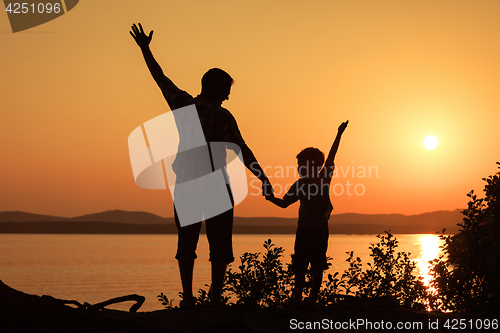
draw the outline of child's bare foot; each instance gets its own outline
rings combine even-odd
[[[219,301],[211,300],[210,302],[210,306],[213,307],[223,307],[224,305],[224,304],[220,299]]]
[[[317,307],[316,300],[313,299],[309,297],[306,297],[302,302],[302,306],[305,308],[315,308]]]
[[[301,301],[295,298],[293,298],[283,303],[282,307],[285,308],[299,308],[301,305]]]

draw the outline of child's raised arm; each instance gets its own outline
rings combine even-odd
[[[339,126],[337,135],[333,143],[327,158],[325,162],[324,168],[328,168],[326,170],[330,171],[334,166],[334,159],[338,149],[341,137],[347,126],[349,121],[345,121],[347,122],[344,122]]]

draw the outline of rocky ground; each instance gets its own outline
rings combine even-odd
[[[97,332],[137,333],[218,332],[224,333],[228,332],[283,332],[304,330],[322,332],[359,332],[389,330],[397,330],[399,324],[404,331],[433,332],[451,330],[454,322],[482,319],[495,319],[494,314],[472,315],[461,315],[410,310],[396,305],[390,301],[382,299],[369,302],[352,301],[344,301],[327,308],[311,309],[265,309],[241,306],[229,306],[216,308],[208,306],[200,306],[187,310],[175,308],[149,312],[138,312],[134,313],[114,310],[85,310],[62,304],[50,298],[26,294],[8,287],[0,281],[0,332],[33,333],[66,332],[70,333]],[[450,324],[450,328],[445,327],[446,321]]]

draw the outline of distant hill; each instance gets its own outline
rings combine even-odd
[[[461,222],[463,218],[460,208],[452,211],[439,211],[426,213],[415,215],[391,214],[361,214],[351,213],[332,215],[330,219],[330,228],[335,230],[335,233],[359,233],[351,231],[363,230],[367,233],[373,233],[374,228],[382,228],[385,230],[391,229],[392,233],[434,233],[446,228],[446,233],[456,234],[459,230],[457,224]]]
[[[415,215],[391,214],[363,214],[355,213],[333,214],[330,218],[329,222],[330,232],[337,234],[375,234],[382,233],[386,230],[390,230],[394,233],[434,233],[446,228],[446,233],[456,234],[459,230],[458,224],[464,219],[460,209],[451,211],[439,211],[426,213]],[[268,217],[262,218],[236,217],[234,222],[235,230],[246,230],[258,229],[283,230],[283,233],[294,233],[297,225],[297,218],[276,218]],[[239,232],[242,233],[261,233],[259,232]]]
[[[147,212],[141,212],[117,210],[111,210],[103,212],[83,215],[71,218],[61,217],[28,213],[16,211],[8,211],[0,212],[0,223],[5,222],[36,222],[57,221],[80,222],[111,222],[137,224],[155,224],[174,223],[174,218],[166,218]]]
[[[176,233],[174,219],[161,217],[147,212],[133,212],[118,210],[113,210],[70,218],[34,214],[22,212],[0,212],[0,233],[70,233],[139,234],[167,234]],[[410,233],[435,233],[445,228],[448,233],[456,234],[460,228],[456,225],[461,222],[463,217],[458,209],[453,211],[439,211],[415,215],[391,214],[361,214],[355,213],[335,214],[330,217],[330,232],[336,234],[378,234],[388,230],[395,234]],[[235,234],[291,234],[295,233],[298,218],[256,217],[235,217],[233,230]]]
[[[157,224],[174,223],[173,218],[167,218],[161,217],[151,213],[145,212],[137,212],[117,210],[111,210],[113,211],[108,211],[80,216],[69,219],[71,221],[88,222],[93,221],[97,222],[101,221],[110,222],[126,223],[135,224]]]
[[[35,214],[17,211],[5,211],[0,213],[0,222],[28,222],[51,221],[61,221],[68,220],[68,218],[62,217]]]

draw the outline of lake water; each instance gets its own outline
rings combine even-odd
[[[110,235],[12,234],[0,234],[0,280],[11,287],[29,294],[50,295],[57,298],[94,304],[115,297],[131,294],[145,295],[146,301],[139,311],[147,311],[163,309],[156,296],[162,292],[170,298],[174,298],[174,304],[178,305],[181,287],[177,263],[175,258],[177,235]],[[328,255],[333,258],[332,265],[326,273],[342,272],[348,267],[346,263],[347,251],[354,251],[355,256],[360,256],[364,263],[371,262],[369,245],[378,241],[375,235],[330,235]],[[396,235],[399,242],[398,251],[411,252],[411,258],[420,262],[421,273],[425,278],[425,261],[433,259],[438,255],[440,240],[436,235],[410,234],[412,235]],[[275,245],[285,248],[285,261],[290,262],[290,255],[293,251],[294,235],[233,235],[235,261],[232,265],[235,270],[240,262],[238,257],[245,252],[264,252],[263,242],[270,237]],[[193,288],[194,292],[210,283],[210,264],[208,260],[208,245],[205,235],[200,235],[197,258],[195,265]],[[132,304],[128,302],[109,307],[126,311]]]

